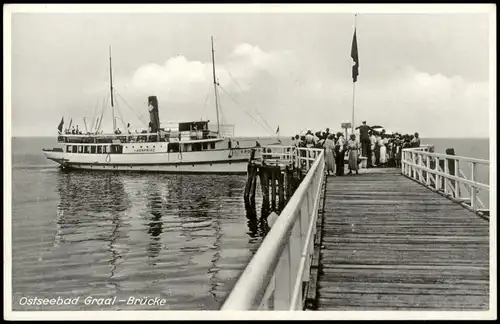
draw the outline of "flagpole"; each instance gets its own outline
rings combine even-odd
[[[353,79],[353,92],[352,109],[352,119],[351,130],[352,134],[354,134],[355,126],[354,118],[355,102],[355,83],[356,83]],[[355,14],[354,19],[354,30],[356,33],[356,22],[357,14]],[[356,46],[357,48],[357,43]]]
[[[351,133],[354,134],[355,125],[354,124],[354,117],[355,101],[355,82],[353,82],[353,91],[352,108],[352,120]]]

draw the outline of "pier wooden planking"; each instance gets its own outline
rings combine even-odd
[[[399,169],[362,169],[358,176],[328,177],[325,198],[325,208],[322,229],[322,246],[320,254],[320,272],[317,285],[317,310],[486,310],[489,306],[489,222],[470,211],[403,176]]]

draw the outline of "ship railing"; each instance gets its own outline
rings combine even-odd
[[[268,218],[271,228],[223,304],[221,310],[304,310],[304,288],[310,279],[310,268],[312,260],[318,215],[319,204],[324,182],[325,169],[324,153],[323,149],[316,149],[289,147],[266,146],[262,149],[270,149],[277,155],[291,158],[294,163],[298,158],[302,161],[311,161],[312,157],[303,157],[300,153],[305,152],[309,156],[315,156],[306,175],[281,212],[279,216],[273,213]],[[267,150],[264,154],[270,154]]]
[[[490,187],[489,184],[482,182],[478,179],[478,167],[485,167],[489,168],[490,164],[489,160],[478,159],[446,154],[433,153],[432,147],[420,147],[418,148],[410,148],[402,150],[402,157],[401,164],[402,174],[420,183],[437,192],[439,192],[459,203],[463,206],[475,212],[489,213],[489,207],[485,205],[479,197],[480,191],[485,191],[489,194]],[[463,195],[461,188],[465,188],[467,192],[467,196]]]
[[[161,131],[158,133],[133,133],[111,134],[63,134],[58,136],[58,142],[71,143],[112,143],[116,140],[120,140],[120,143],[148,142],[155,141],[165,141],[165,142],[196,139],[204,139],[216,137],[209,130],[203,130],[201,136],[190,136],[191,132],[185,132],[186,134],[182,134],[182,132],[172,131]],[[188,136],[183,136],[187,134]]]

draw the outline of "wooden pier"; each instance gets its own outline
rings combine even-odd
[[[423,310],[445,311],[468,310],[488,310],[490,305],[490,278],[489,207],[479,199],[479,191],[490,191],[490,186],[477,180],[477,165],[489,167],[489,161],[446,154],[433,153],[430,147],[403,149],[401,168],[361,169],[358,176],[325,177],[324,151],[316,149],[269,147],[263,149],[260,167],[279,162],[307,172],[279,215],[271,213],[270,230],[224,303],[222,310],[328,310],[332,311]],[[255,180],[247,184],[246,194],[252,194]],[[258,179],[249,165],[249,179]]]
[[[433,192],[402,175],[400,169],[377,169],[369,173],[363,173],[357,176],[328,177],[327,182],[320,257],[320,273],[317,286],[317,310],[483,310],[489,308],[489,222],[448,199]]]

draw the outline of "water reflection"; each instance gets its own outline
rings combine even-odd
[[[153,259],[157,257],[160,253],[162,246],[160,240],[160,236],[163,231],[163,225],[162,216],[163,202],[161,193],[157,186],[157,183],[149,183],[147,189],[147,207],[149,211],[149,216],[147,232],[150,237],[150,241],[147,248],[148,257]]]
[[[267,221],[267,217],[258,217],[255,204],[249,203],[245,203],[246,215],[247,221],[247,225],[249,230],[248,235],[253,239],[259,237],[264,237],[269,229]]]
[[[130,200],[124,189],[122,179],[115,174],[107,173],[94,173],[86,172],[72,173],[58,172],[58,178],[57,187],[59,195],[59,203],[57,209],[56,233],[54,242],[54,246],[58,246],[62,243],[77,243],[95,240],[107,242],[107,251],[110,255],[109,263],[111,267],[110,272],[110,280],[114,277],[119,261],[123,257],[121,252],[116,246],[116,242],[120,237],[120,230],[123,224],[122,216],[130,207]],[[117,287],[111,280],[111,284]]]
[[[127,173],[55,172],[50,176],[55,177],[58,198],[52,206],[57,206],[57,215],[49,215],[45,230],[55,237],[54,247],[47,254],[45,259],[37,263],[32,273],[49,273],[48,268],[55,272],[51,279],[44,279],[44,283],[37,282],[35,288],[49,290],[59,287],[69,292],[81,291],[85,293],[104,294],[120,293],[127,294],[153,292],[165,295],[170,298],[169,304],[185,309],[218,309],[245,264],[258,246],[265,231],[254,207],[248,210],[246,219],[243,199],[244,177],[180,175],[154,175]],[[28,289],[25,283],[28,276],[19,274],[16,283],[17,291]],[[31,261],[23,259],[22,265],[29,266]]]

